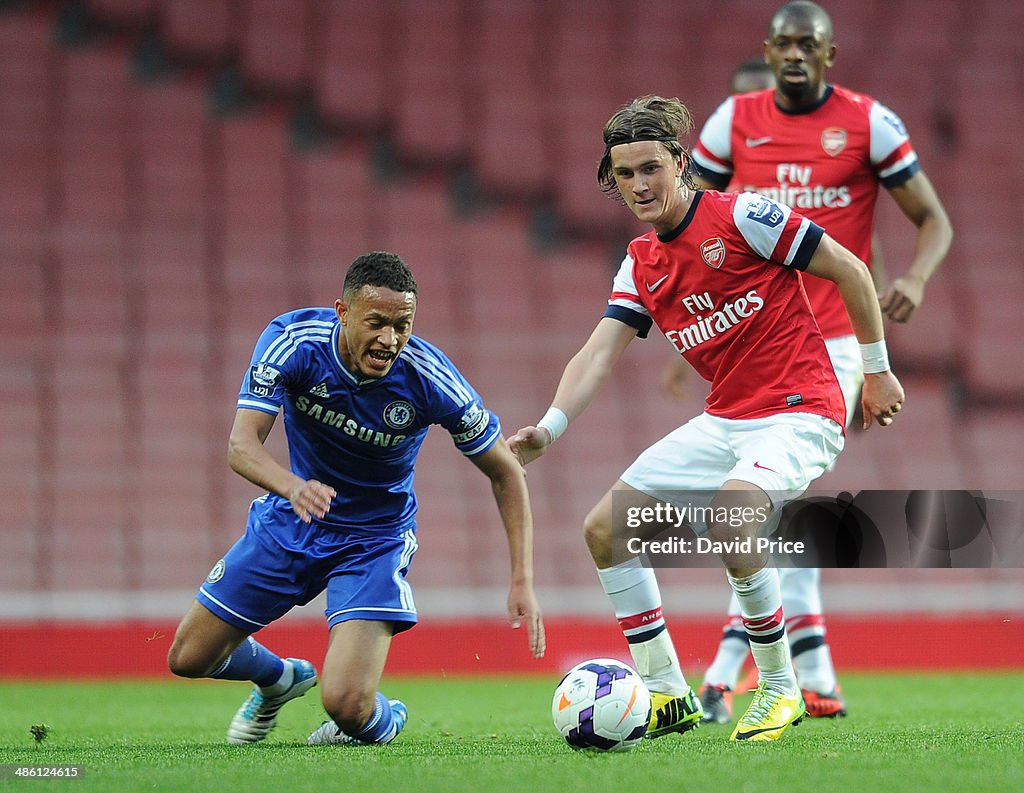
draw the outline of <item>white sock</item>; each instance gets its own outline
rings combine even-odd
[[[729,616],[723,627],[723,633],[715,657],[705,673],[703,684],[711,686],[723,686],[731,690],[735,690],[742,667],[750,652],[750,645],[739,612],[739,606],[734,592],[731,597]]]
[[[677,654],[664,621],[661,597],[653,569],[643,566],[638,557],[626,562],[597,571],[602,585],[611,602],[623,633],[627,640],[637,671],[651,691],[677,696],[684,696],[689,689],[679,663]]]
[[[820,570],[816,568],[787,568],[779,570],[783,603],[786,616],[786,626],[794,668],[801,688],[808,689],[823,694],[831,693],[837,684],[834,666],[827,640],[820,590]]]
[[[743,578],[728,577],[739,602],[744,627],[750,640],[750,648],[761,679],[772,687],[789,694],[795,693],[798,689],[786,635],[778,572],[774,567],[765,567],[750,576]]]
[[[810,650],[806,650],[793,656],[793,664],[801,688],[806,689],[822,694],[830,694],[836,689],[837,681],[829,647],[826,643]]]

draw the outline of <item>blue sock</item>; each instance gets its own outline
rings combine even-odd
[[[392,710],[389,700],[382,693],[377,692],[375,709],[367,724],[351,736],[367,743],[386,743],[393,739],[397,732]]]
[[[285,668],[283,660],[249,636],[219,667],[210,674],[211,678],[230,680],[249,680],[261,687],[267,687],[276,683],[281,677]]]

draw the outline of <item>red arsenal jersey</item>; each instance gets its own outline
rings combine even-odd
[[[845,404],[821,334],[810,309],[798,271],[807,267],[824,230],[788,207],[756,194],[698,191],[682,224],[668,234],[648,233],[632,241],[615,279],[606,315],[629,324],[645,336],[653,321],[681,354],[711,385],[706,412],[729,419],[753,419],[786,412],[808,412],[822,415],[845,427]]]
[[[777,106],[772,89],[729,97],[709,118],[693,151],[694,170],[708,182],[722,189],[732,180],[739,190],[757,192],[796,209],[826,230],[831,237],[869,264],[878,183],[889,188],[900,185],[916,173],[920,166],[902,121],[891,111],[868,96],[837,86],[829,86],[821,102],[804,112],[787,112]],[[836,285],[822,279],[806,278],[805,287],[817,320],[826,339],[853,333]]]

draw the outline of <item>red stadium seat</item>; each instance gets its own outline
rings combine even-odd
[[[0,361],[4,377],[6,398],[0,406],[0,424],[3,428],[0,438],[0,486],[5,494],[18,508],[0,531],[0,553],[6,559],[21,561],[17,564],[0,565],[0,587],[6,591],[29,590],[35,585],[38,571],[30,561],[37,558],[36,549],[46,506],[51,502],[44,496],[45,478],[44,439],[47,433],[45,400],[39,398],[47,389],[45,369],[35,362],[13,363],[8,360],[6,350]]]
[[[125,351],[129,332],[128,321],[128,295],[126,288],[124,251],[120,240],[90,239],[85,235],[68,228],[60,249],[59,298],[57,305],[60,320],[55,330],[61,356],[72,356],[83,362],[116,357]]]
[[[451,207],[445,182],[437,179],[425,179],[412,184],[394,185],[374,193],[379,196],[377,225],[378,233],[371,238],[371,248],[389,250],[401,255],[412,269],[418,281],[422,308],[418,310],[416,331],[425,334],[458,327],[465,321],[467,308],[459,302],[466,264],[458,254],[456,223]]]
[[[888,45],[885,50],[914,68],[899,70],[901,80],[890,80],[894,84],[899,84],[909,72],[923,73],[921,58],[930,58],[940,53],[948,53],[958,46],[977,13],[956,0],[935,0],[935,2],[902,2],[889,4],[885,7],[883,24],[878,25],[878,32]],[[914,35],[906,35],[909,30]]]
[[[511,4],[497,0],[489,0],[476,6],[474,45],[475,57],[470,90],[477,99],[467,109],[474,132],[468,138],[474,169],[488,194],[514,197],[535,196],[554,187],[547,167],[550,120],[545,111],[544,27],[545,6],[536,0]]]
[[[140,26],[150,20],[159,4],[158,0],[87,0],[87,4],[91,12],[109,22],[125,26]]]
[[[48,179],[54,130],[51,120],[51,75],[55,67],[55,57],[50,46],[50,30],[44,18],[28,15],[0,14],[0,72],[5,76],[0,82],[0,169],[0,228],[4,229],[3,236],[26,227],[41,228],[47,217]]]
[[[455,260],[460,263],[460,276],[462,295],[468,306],[461,312],[463,321],[486,332],[516,329],[525,336],[545,316],[544,297],[535,287],[536,260],[523,219],[516,213],[494,214],[477,220],[459,224],[453,252]]]
[[[466,45],[466,37],[462,31],[459,0],[436,0],[427,6],[415,0],[396,0],[398,48],[394,55],[394,72],[396,101],[394,123],[395,140],[400,152],[423,163],[452,162],[462,158],[467,141],[467,117],[466,74],[461,55]]]
[[[897,372],[908,366],[936,371],[955,366],[964,353],[963,330],[949,319],[956,314],[958,299],[962,299],[961,281],[962,272],[957,263],[962,258],[954,248],[938,272],[931,278],[925,291],[924,302],[907,323],[889,323],[885,331]],[[881,247],[884,267],[890,280],[906,273],[912,259],[916,242],[916,230],[911,221],[906,218],[889,196],[884,194],[879,197],[875,232]]]
[[[291,258],[287,228],[290,196],[287,176],[291,157],[283,124],[277,115],[266,115],[226,120],[222,126],[222,143],[224,178],[222,235],[220,239],[224,284],[229,299],[225,307],[230,322],[244,314],[261,314],[267,305],[289,293]]]
[[[172,52],[194,58],[217,59],[231,52],[237,41],[239,27],[236,12],[237,4],[232,0],[163,0],[159,5],[161,33]]]
[[[386,69],[392,51],[390,45],[394,38],[393,23],[384,4],[362,2],[358,0],[326,0],[322,4],[322,26],[315,48],[313,83],[318,106],[330,121],[351,126],[376,128],[389,117],[392,101],[387,88]]]
[[[49,350],[53,332],[50,317],[51,302],[48,295],[48,283],[49,271],[45,263],[42,236],[36,237],[38,248],[29,252],[4,250],[5,246],[0,243],[0,258],[3,262],[3,289],[0,293],[0,314],[4,339],[0,356],[0,361],[22,361],[28,363],[41,358]]]
[[[114,50],[85,50],[74,52],[65,59],[63,70],[64,89],[67,97],[62,114],[63,129],[60,140],[63,169],[63,209],[67,219],[76,224],[101,224],[122,222],[127,215],[126,125],[130,110],[129,72],[122,53]]]
[[[208,114],[201,85],[191,80],[138,87],[134,91],[136,143],[139,161],[138,182],[135,187],[141,195],[142,206],[136,208],[143,223],[187,231],[203,225],[211,188],[207,171],[207,148],[212,137],[213,122]]]
[[[183,231],[167,231],[146,226],[139,233],[137,251],[141,281],[137,298],[141,300],[142,348],[149,351],[200,353],[206,350],[210,342],[208,336],[213,320],[214,305],[211,296],[209,254],[206,241],[201,236]]]
[[[901,380],[907,395],[903,410],[891,427],[883,428],[875,425],[867,433],[854,435],[848,442],[869,446],[878,474],[883,480],[882,489],[955,488],[968,475],[969,469],[957,442],[959,417],[955,414],[949,380],[942,378],[906,375]],[[828,475],[832,487],[844,487],[847,481],[856,481],[857,473],[846,473],[845,452],[840,457],[834,473]],[[865,471],[867,478],[873,474]]]
[[[374,200],[365,200],[369,196],[380,197],[381,190],[371,171],[368,149],[360,143],[307,153],[297,159],[293,176],[298,194],[290,205],[294,220],[292,230],[299,241],[298,261],[292,262],[293,288],[300,305],[333,305],[334,298],[340,295],[345,269],[358,255],[382,244],[371,231],[378,214]]]
[[[90,468],[88,477],[81,472],[88,464],[82,464],[76,472],[58,469],[49,497],[52,501],[52,542],[57,551],[52,560],[53,579],[60,589],[74,589],[84,585],[97,588],[109,588],[112,580],[123,580],[128,571],[121,556],[128,519],[128,507],[131,501],[123,475],[125,464]]]
[[[1016,363],[1019,359],[1020,340],[1024,331],[1024,322],[1021,318],[1019,302],[1016,297],[1006,297],[1001,299],[990,299],[986,301],[984,311],[980,312],[973,318],[968,341],[970,353],[966,361],[966,376],[969,387],[982,395],[1018,403],[1024,390],[1024,374]],[[1016,295],[1022,294],[1022,285],[1018,285]]]
[[[294,0],[284,4],[276,0],[247,0],[244,7],[244,24],[241,31],[240,53],[242,73],[257,86],[276,91],[299,91],[305,86],[308,78],[308,55],[309,27],[313,10],[308,0]]]
[[[964,454],[966,472],[960,484],[961,488],[979,488],[990,493],[1001,490],[1019,492],[1021,483],[1024,479],[1024,462],[1020,453],[1019,440],[1024,429],[1024,414],[1018,407],[972,410],[963,422]]]

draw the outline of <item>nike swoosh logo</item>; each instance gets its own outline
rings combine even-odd
[[[771,142],[772,138],[771,136],[767,136],[759,138],[754,139],[747,137],[746,140],[746,145],[751,148],[759,146]]]
[[[654,292],[668,277],[668,273],[652,284],[648,282],[646,285],[649,292],[650,293]]]
[[[630,713],[638,695],[638,686],[634,685],[631,697],[618,723],[621,724]]]
[[[563,711],[565,708],[569,707],[573,704],[566,696],[564,692],[561,694],[561,698],[558,707],[559,712]]]
[[[762,733],[780,729],[783,725],[777,725],[775,726],[757,729],[745,732],[737,732],[735,736],[737,740],[743,740]]]
[[[770,471],[774,473],[778,473],[776,470],[762,465],[759,461],[755,461],[754,466],[752,467]]]

